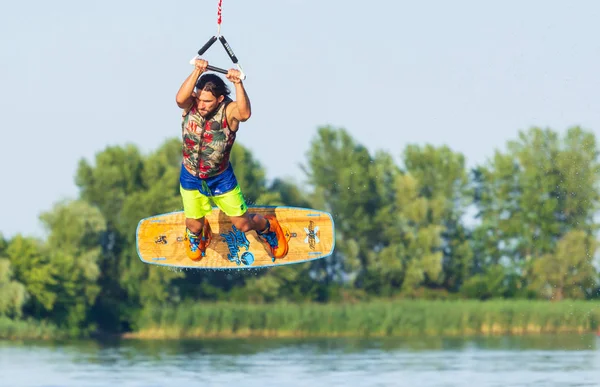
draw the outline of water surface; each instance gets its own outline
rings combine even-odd
[[[168,387],[209,386],[416,386],[429,387],[448,386],[506,387],[517,386],[600,386],[600,339],[592,335],[562,335],[528,337],[387,339],[296,339],[292,340],[230,339],[157,341],[133,340],[108,342],[88,341],[66,342],[28,342],[0,341],[0,385],[19,387],[41,386],[46,387],[70,386],[123,387],[144,386]]]

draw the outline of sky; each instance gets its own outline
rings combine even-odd
[[[521,131],[536,126],[562,132],[576,125],[600,135],[600,23],[600,2],[591,0],[571,2],[546,0],[511,1],[293,0],[223,0],[221,34],[227,39],[248,76],[244,83],[252,105],[252,118],[241,125],[237,141],[249,149],[265,168],[268,178],[289,178],[301,185],[306,178],[300,168],[319,127],[326,126],[347,130],[353,138],[373,152],[385,150],[399,161],[406,144],[446,145],[466,156],[468,167],[483,163]],[[47,1],[4,1],[0,7],[0,158],[3,174],[0,207],[0,233],[9,238],[19,234],[42,237],[46,234],[38,217],[62,200],[76,199],[79,193],[74,180],[79,160],[94,162],[95,155],[109,146],[136,145],[144,155],[155,151],[165,140],[180,136],[180,112],[175,103],[175,94],[192,69],[189,61],[209,38],[217,33],[217,0],[189,1]],[[216,43],[203,57],[217,67],[234,67],[222,47]]]

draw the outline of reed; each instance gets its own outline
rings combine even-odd
[[[66,336],[54,326],[48,323],[32,320],[13,320],[6,317],[0,317],[0,339],[54,339]]]
[[[252,336],[273,337],[331,337],[434,336],[513,335],[550,333],[572,333],[597,332],[600,325],[600,303],[583,301],[546,302],[542,301],[439,301],[409,300],[383,301],[343,304],[259,304],[209,303],[182,304],[174,307],[149,307],[144,310],[138,323],[140,330],[126,336],[144,338],[226,337],[248,337]]]

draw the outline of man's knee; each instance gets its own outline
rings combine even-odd
[[[245,214],[241,216],[231,217],[232,224],[239,230],[243,232],[247,232],[252,230],[253,228],[252,222],[248,215],[249,214]]]
[[[203,228],[204,224],[204,218],[199,219],[187,218],[186,219],[186,226],[192,233],[196,234],[200,234]]]

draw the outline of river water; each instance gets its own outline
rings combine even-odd
[[[292,340],[232,339],[156,341],[151,340],[52,342],[30,342],[0,341],[0,386],[28,387],[33,386],[48,387],[71,386],[119,387],[261,386],[338,386],[485,387],[538,386],[542,387],[600,386],[600,338],[593,335],[561,335],[557,336],[513,337],[378,339],[296,339]]]

